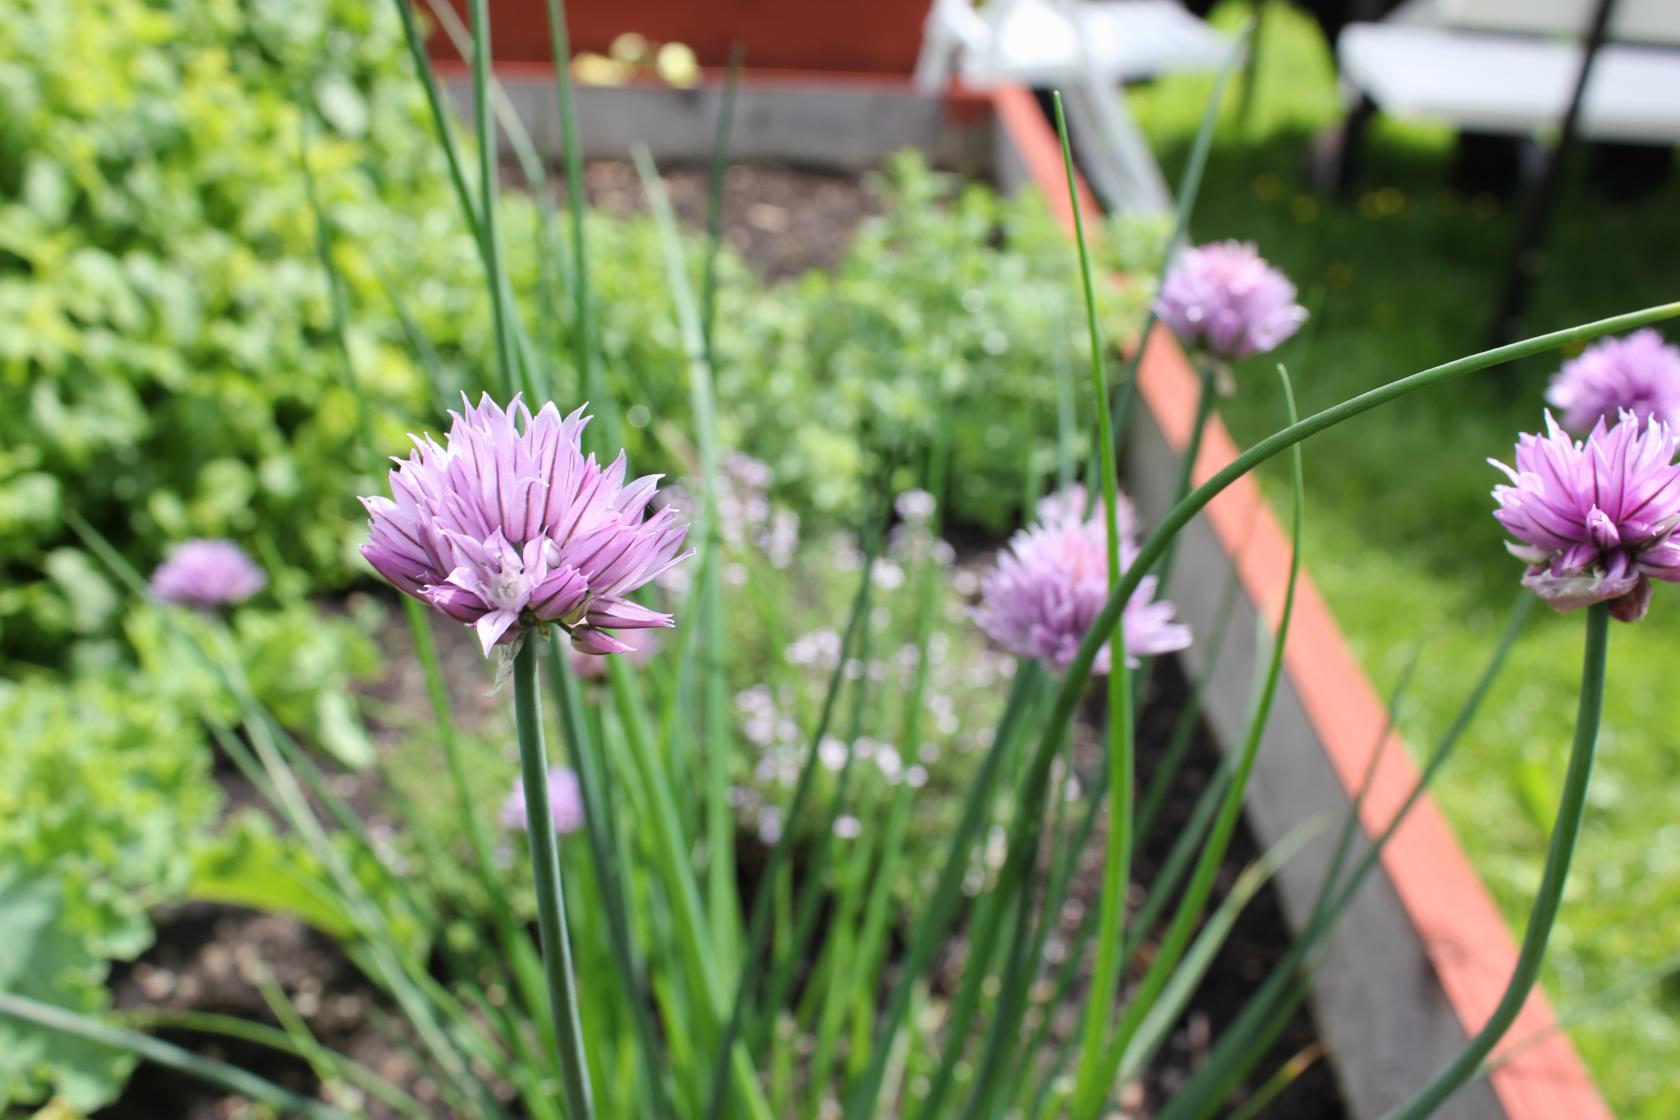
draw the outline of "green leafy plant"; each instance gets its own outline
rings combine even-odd
[[[183,896],[189,884],[195,851],[206,836],[220,799],[209,773],[210,757],[196,724],[172,704],[136,689],[124,673],[59,685],[40,679],[0,684],[0,721],[7,745],[0,752],[0,870],[0,988],[80,1010],[100,1009],[109,1001],[103,983],[109,960],[131,959],[151,944],[153,933],[148,908]],[[131,1064],[112,1051],[52,1033],[19,1032],[14,1022],[0,1022],[0,1108],[54,1091],[77,1109],[90,1110],[116,1095]]]
[[[371,617],[329,616],[306,601],[272,609],[237,607],[228,622],[227,635],[244,669],[251,691],[285,727],[298,732],[347,768],[362,769],[373,763],[373,748],[356,710],[351,683],[371,677],[382,661],[366,630]],[[158,611],[137,611],[128,618],[125,632],[153,691],[185,711],[200,714],[210,710],[229,720],[236,714],[213,672],[183,649],[180,630],[194,631],[201,642],[210,642],[220,625],[214,620],[176,609],[167,619]]]
[[[365,366],[359,390],[380,405],[380,430],[396,434],[421,413],[430,390],[386,297],[389,277],[431,277],[405,293],[405,310],[445,355],[476,351],[481,292],[472,284],[472,253],[440,184],[438,153],[418,132],[420,106],[388,6],[324,0],[279,6],[224,0],[26,0],[8,9],[0,69],[0,315],[23,328],[0,332],[0,384],[10,405],[0,417],[0,640],[10,654],[52,664],[65,656],[68,639],[111,632],[114,601],[62,523],[69,508],[102,527],[140,565],[156,563],[168,543],[190,536],[230,536],[250,543],[283,596],[343,582],[351,572],[344,534],[356,472],[347,467],[360,436],[332,336],[310,209],[297,189],[302,111],[325,122],[309,147],[343,237],[344,276],[355,321],[349,342]]]
[[[279,904],[341,937],[353,960],[397,1012],[390,1027],[452,1112],[482,1118],[1098,1115],[1141,1073],[1181,1012],[1238,912],[1305,835],[1292,836],[1240,874],[1225,901],[1213,902],[1283,669],[1302,536],[1302,443],[1404,396],[1546,350],[1680,315],[1680,305],[1660,306],[1528,339],[1400,377],[1302,418],[1280,367],[1286,422],[1193,489],[1186,484],[1162,522],[1137,542],[1121,536],[1103,294],[1099,295],[1074,207],[1086,324],[1068,333],[1091,368],[1083,399],[1056,367],[1042,383],[1000,358],[984,295],[956,304],[984,325],[949,325],[960,344],[910,363],[904,385],[879,372],[853,335],[908,350],[921,332],[940,337],[954,311],[948,296],[982,291],[959,269],[954,283],[905,302],[927,315],[894,319],[898,306],[842,270],[838,296],[811,281],[813,316],[787,335],[817,358],[812,391],[802,398],[855,449],[858,493],[816,506],[861,510],[862,546],[835,548],[835,567],[856,576],[844,627],[816,642],[826,683],[786,673],[785,703],[805,708],[792,782],[757,795],[780,810],[755,882],[739,891],[731,658],[749,652],[733,593],[720,403],[754,416],[721,377],[730,357],[717,318],[722,301],[715,221],[693,277],[695,245],[684,244],[647,153],[639,152],[673,323],[673,375],[687,406],[643,418],[672,459],[691,460],[698,490],[688,586],[665,588],[686,621],[669,671],[638,675],[623,654],[610,656],[601,688],[586,691],[553,631],[608,648],[616,622],[664,622],[617,598],[671,556],[678,541],[640,520],[651,486],[623,498],[615,478],[560,496],[579,516],[534,527],[505,500],[556,483],[562,454],[577,478],[585,467],[580,435],[552,456],[485,407],[473,436],[491,446],[494,471],[439,455],[417,469],[427,489],[413,510],[375,503],[382,571],[412,592],[415,566],[433,589],[447,581],[464,595],[448,603],[483,626],[515,637],[510,662],[538,939],[494,885],[496,858],[417,595],[408,610],[441,750],[469,845],[418,830],[412,839],[445,879],[474,871],[491,884],[482,937],[431,939],[448,905],[430,877],[385,858],[380,844],[273,710],[298,698],[247,649],[290,644],[286,627],[158,614],[153,670],[178,653],[203,668],[160,709],[198,714],[218,745],[267,797],[285,840],[249,826],[195,869],[205,893],[252,899],[253,879],[297,851],[317,903],[282,892]],[[1287,455],[1294,501],[1290,576],[1238,746],[1199,797],[1191,826],[1174,842],[1174,875],[1149,884],[1148,918],[1127,927],[1135,729],[1126,633],[1133,593],[1170,565],[1176,535],[1222,491],[1269,460]],[[932,534],[911,540],[912,593],[877,615],[877,595],[894,591],[884,496],[924,469],[935,508],[962,509],[962,470],[1016,483],[1016,495],[969,495],[978,511],[1006,509],[1084,458],[1070,414],[1095,414],[1092,475],[1102,478],[1103,561],[1081,548],[1028,571],[1048,599],[1028,622],[1068,639],[1055,655],[1021,642],[1007,697],[958,717],[986,721],[977,760],[919,880],[896,917],[893,899],[909,816],[917,809],[909,780],[873,787],[866,730],[899,727],[899,742],[922,743],[933,708],[934,653],[944,602]],[[283,1031],[219,1021],[200,1025],[302,1053],[321,1080],[321,1102],[90,1015],[85,981],[111,943],[65,938],[53,905],[70,838],[41,826],[43,873],[0,878],[28,947],[19,991],[0,991],[0,1020],[20,1032],[25,1095],[80,1089],[98,1054],[134,1053],[235,1090],[281,1112],[336,1119],[362,1110],[352,1082],[405,1116],[427,1108],[378,1073],[329,1052],[277,1007]],[[1360,805],[1347,812],[1336,853],[1300,939],[1245,1006],[1211,1058],[1166,1106],[1174,1117],[1208,1117],[1266,1054],[1300,994],[1304,969],[1457,737],[1446,737],[1390,826],[1350,865]],[[494,362],[479,381],[549,396],[566,371],[557,352],[535,341],[519,281],[522,255],[506,254],[490,117],[487,0],[474,0],[472,52],[481,184],[475,203],[457,150],[446,149],[484,272]],[[1402,1114],[1420,1119],[1477,1072],[1534,981],[1560,903],[1586,800],[1604,684],[1607,607],[1589,612],[1579,718],[1553,841],[1517,972],[1499,1016]],[[344,222],[308,164],[302,177],[330,301],[335,370],[356,433],[346,459],[373,461],[380,435],[357,351],[335,230]],[[1069,948],[1073,961],[1094,957],[1095,982],[1076,994],[1044,951],[1077,858],[1106,807],[1110,830],[1097,922],[1082,927]],[[1095,795],[1068,797],[1066,744],[1094,674],[1107,674],[1107,736]],[[561,855],[546,786],[550,739],[577,771],[581,841]],[[571,276],[576,381],[593,389],[597,356],[592,271],[580,263]],[[69,523],[124,590],[110,596],[113,611],[144,594],[144,581],[98,531],[78,516]],[[1027,464],[1008,469],[986,426],[966,427],[990,396],[1012,403]],[[992,244],[999,228],[963,197],[915,196],[919,215],[946,211],[980,244]],[[1021,1046],[1026,1014],[1081,1009],[1083,1030]],[[905,287],[959,252],[893,274],[893,259],[860,251],[869,273]],[[878,639],[916,651],[904,673],[874,672]],[[447,372],[410,329],[436,398],[450,388]],[[961,975],[935,991],[936,962],[960,938]],[[814,609],[837,609],[796,577],[768,594],[808,598]],[[950,232],[898,215],[907,246]],[[538,601],[531,566],[570,566]],[[567,129],[574,215],[581,212],[575,129]],[[415,538],[435,535],[462,550],[444,565],[442,545],[408,553]],[[1666,549],[1671,522],[1644,529],[1639,548]],[[746,605],[771,632],[784,603]],[[1287,1081],[1292,1065],[1261,1083],[1245,1110]],[[1655,486],[1677,469],[1652,457],[1640,464]],[[557,54],[565,54],[562,4],[550,0]],[[624,396],[603,409],[611,451]],[[882,817],[879,836],[862,837],[861,806]],[[458,514],[497,524],[482,542]],[[180,880],[177,867],[147,868],[154,884]],[[453,135],[441,106],[430,123],[446,142]],[[634,512],[589,505],[602,491]],[[353,119],[336,95],[317,109]],[[558,71],[558,97],[569,113],[568,78]]]
[[[1075,273],[1044,200],[1031,192],[1012,197],[932,171],[918,154],[905,154],[889,164],[880,185],[884,214],[864,224],[851,251],[834,275],[811,274],[800,285],[807,323],[802,344],[807,364],[803,372],[829,429],[826,439],[795,431],[800,457],[753,449],[810,494],[817,508],[856,509],[861,474],[849,461],[872,447],[902,462],[922,462],[938,436],[951,455],[948,521],[1000,529],[1013,524],[1057,462],[1058,370],[1079,368],[1087,348],[1083,316],[1068,295]],[[1123,341],[1134,334],[1144,306],[1142,289],[1104,286],[1096,295],[1110,337]],[[805,403],[795,398],[766,420],[780,420]],[[1090,386],[1080,378],[1076,401],[1088,408]],[[849,477],[853,495],[834,493]]]

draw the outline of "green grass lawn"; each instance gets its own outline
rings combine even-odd
[[[1297,282],[1315,319],[1284,352],[1305,411],[1316,410],[1393,378],[1481,348],[1512,238],[1512,209],[1491,196],[1464,198],[1448,188],[1453,139],[1447,130],[1382,121],[1372,130],[1364,178],[1347,203],[1314,194],[1307,176],[1308,139],[1342,113],[1330,52],[1314,23],[1289,7],[1274,4],[1266,18],[1253,110],[1244,128],[1229,102],[1193,221],[1194,239],[1248,238]],[[1307,562],[1380,690],[1387,690],[1419,640],[1425,651],[1402,723],[1410,743],[1427,744],[1443,729],[1491,647],[1516,590],[1520,565],[1503,550],[1488,491],[1497,479],[1485,457],[1508,458],[1516,433],[1540,427],[1544,386],[1559,361],[1549,358],[1485,373],[1358,419],[1307,444]],[[1565,1012],[1680,951],[1680,588],[1660,587],[1647,621],[1615,628],[1601,753],[1587,824],[1545,978],[1555,1003]],[[1574,712],[1583,618],[1546,613],[1530,626],[1498,688],[1435,791],[1464,845],[1517,932],[1526,916],[1561,783]],[[1529,326],[1536,333],[1680,297],[1680,175],[1636,205],[1612,204],[1576,173],[1559,199],[1549,237],[1550,261],[1530,305]],[[1680,1116],[1680,985],[1673,977],[1621,997],[1574,1028],[1575,1040],[1619,1116],[1655,1120]],[[1183,165],[1211,81],[1186,77],[1134,92],[1133,105],[1171,178]],[[1275,379],[1257,363],[1221,409],[1240,442],[1250,442],[1281,424]],[[1234,26],[1248,6],[1230,3],[1215,18]],[[1277,496],[1284,480],[1274,473],[1266,481]]]

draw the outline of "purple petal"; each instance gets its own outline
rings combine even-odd
[[[581,626],[572,630],[570,635],[572,647],[579,652],[596,655],[608,655],[632,652],[635,647],[602,630],[586,626]]]

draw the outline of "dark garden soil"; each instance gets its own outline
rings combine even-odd
[[[403,1089],[438,1117],[454,1115],[438,1102],[438,1086],[422,1075],[409,1043],[395,1041],[374,1026],[374,1015],[388,1011],[385,1001],[332,940],[290,917],[210,904],[188,904],[159,915],[158,942],[140,961],[118,974],[112,983],[117,1008],[222,1014],[277,1025],[259,985],[271,983],[283,993],[323,1047],[363,1065]],[[156,1066],[141,1064],[118,1103],[95,1114],[96,1120],[230,1120],[251,1114],[241,1099]],[[301,1095],[318,1095],[321,1084],[306,1062],[261,1045],[199,1033],[164,1029],[159,1037],[257,1074]],[[380,1120],[398,1115],[375,1102],[368,1114]]]
[[[453,1115],[437,1099],[439,1088],[420,1077],[410,1046],[379,1028],[398,1017],[332,940],[287,917],[195,903],[158,913],[158,943],[136,963],[119,969],[112,982],[117,1006],[221,1013],[276,1023],[256,979],[263,976],[283,991],[319,1040],[400,1085],[440,1119]],[[730,168],[724,212],[726,240],[769,278],[780,279],[839,262],[859,222],[878,208],[874,197],[856,180],[766,164]],[[1246,910],[1126,1109],[1128,1120],[1144,1120],[1196,1066],[1291,942],[1275,894],[1267,888]],[[157,1068],[142,1066],[118,1103],[96,1114],[95,1120],[230,1120],[251,1114],[233,1097]],[[1218,750],[1201,728],[1159,819],[1140,845],[1133,872],[1140,884],[1152,880],[1218,764]],[[1139,789],[1145,790],[1187,697],[1184,677],[1175,662],[1163,658],[1148,690],[1138,729]],[[240,1065],[304,1094],[316,1093],[320,1085],[307,1063],[255,1046],[170,1030],[170,1040]],[[1260,1116],[1276,1120],[1341,1120],[1345,1115],[1329,1064],[1318,1059]],[[484,697],[481,666],[469,635],[450,627],[442,651],[451,682],[465,682],[456,698],[468,721],[485,718],[506,699]],[[393,642],[387,675],[370,689],[371,698],[420,716],[430,712],[420,672],[401,640]],[[587,169],[591,200],[610,213],[643,209],[642,190],[629,164],[596,162]],[[1079,863],[1072,899],[1058,918],[1060,935],[1071,935],[1083,910],[1098,905],[1103,841],[1101,825]],[[663,173],[681,219],[696,226],[704,219],[705,170],[673,167]],[[1303,1007],[1258,1069],[1262,1078],[1298,1054],[1317,1054],[1317,1031]],[[1089,790],[1100,754],[1099,710],[1082,712],[1075,736],[1076,767]],[[1246,827],[1240,827],[1218,876],[1215,902],[1258,853]],[[377,818],[382,792],[370,779],[346,780],[341,793],[359,809]],[[962,966],[962,940],[957,937],[934,980],[947,986]],[[231,803],[252,804],[254,795],[236,772],[224,775]],[[1070,1012],[1051,1024],[1058,1035],[1078,1028]],[[1147,941],[1138,958],[1147,962],[1154,945]],[[374,1117],[394,1115],[376,1105],[369,1110]],[[1134,907],[1145,892],[1133,884]]]
[[[744,164],[727,168],[722,216],[724,242],[758,269],[768,281],[790,279],[813,269],[831,270],[838,266],[850,246],[857,226],[864,218],[880,212],[880,199],[855,177],[769,164]],[[607,214],[625,215],[647,211],[646,197],[634,166],[626,162],[598,161],[586,167],[585,184],[591,203]],[[704,228],[709,176],[707,168],[672,167],[661,171],[666,190],[679,219],[690,226]]]

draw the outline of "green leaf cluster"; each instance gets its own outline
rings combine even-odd
[[[0,608],[0,649],[55,665],[74,639],[113,633],[119,601],[63,524],[67,509],[86,517],[143,569],[188,535],[239,539],[269,570],[282,597],[347,585],[357,574],[354,494],[373,492],[358,443],[360,395],[380,448],[400,452],[405,435],[441,418],[436,383],[476,392],[486,384],[491,322],[477,249],[457,210],[391,7],[345,0],[269,4],[250,0],[19,0],[0,46],[0,381]],[[1055,363],[1075,360],[1082,338],[1067,256],[1042,202],[965,187],[907,155],[879,183],[881,210],[837,272],[769,286],[734,254],[721,254],[716,346],[721,441],[772,463],[782,495],[820,518],[854,518],[876,453],[916,462],[938,426],[952,422],[954,520],[1005,527],[1023,502],[1022,473],[1045,473],[1054,459]],[[604,389],[622,417],[624,442],[639,471],[688,466],[678,433],[690,428],[684,359],[652,223],[590,215],[590,265]],[[513,195],[502,206],[507,269],[538,355],[566,404],[576,403],[565,246],[532,197]],[[337,347],[301,167],[306,143],[348,303],[350,371]],[[1140,292],[1104,291],[1106,314],[1136,313]]]
[[[808,274],[796,288],[803,319],[795,365],[766,370],[764,390],[730,400],[728,380],[720,378],[721,413],[785,437],[784,443],[750,449],[777,468],[778,479],[818,511],[857,510],[866,451],[890,454],[894,462],[920,462],[940,431],[951,457],[948,520],[998,531],[1017,523],[1031,480],[1049,475],[1055,466],[1058,367],[1077,368],[1088,345],[1073,265],[1058,227],[1038,195],[1011,196],[931,170],[918,154],[907,153],[892,161],[878,187],[883,213],[865,224],[849,254],[834,274]],[[1107,287],[1098,295],[1113,338],[1125,338],[1142,318],[1142,291]],[[1080,413],[1089,415],[1086,388],[1081,382]]]
[[[366,630],[374,617],[356,620],[325,614],[313,604],[299,601],[274,608],[242,607],[231,613],[226,629],[250,692],[285,728],[297,732],[349,769],[363,769],[373,761],[373,750],[349,690],[351,681],[368,679],[379,669],[380,657]],[[151,694],[199,715],[212,714],[225,725],[236,724],[240,711],[217,668],[193,653],[184,638],[189,637],[201,648],[218,648],[221,624],[184,610],[171,610],[167,619],[158,611],[138,610],[128,618],[125,630]]]
[[[0,755],[0,988],[61,1006],[90,1011],[108,1003],[104,982],[109,960],[133,958],[152,942],[149,907],[181,896],[188,884],[195,850],[214,817],[220,799],[210,775],[211,758],[196,723],[182,718],[176,706],[129,687],[124,678],[86,676],[68,685],[0,683],[0,723],[7,743]],[[55,1092],[80,1111],[90,1111],[119,1091],[130,1062],[86,1043],[0,1020],[0,1107]]]
[[[301,108],[316,116],[308,152],[339,230],[360,391],[375,407],[382,439],[394,448],[429,392],[385,292],[388,277],[432,277],[405,293],[407,313],[430,333],[474,346],[473,246],[458,230],[389,5],[330,0],[277,4],[235,0],[23,0],[9,7],[0,44],[0,323],[0,578],[0,641],[9,652],[52,663],[73,638],[111,631],[115,604],[63,523],[65,510],[79,511],[142,568],[158,562],[168,543],[193,535],[238,538],[277,576],[294,569],[327,586],[347,580],[358,434],[356,404],[331,337],[327,291],[316,254],[314,219],[300,185]]]

